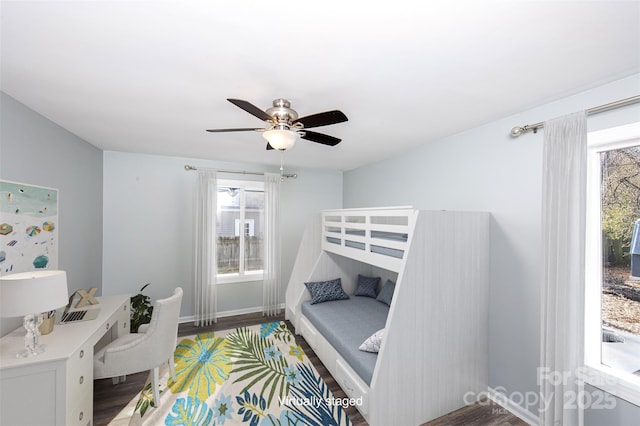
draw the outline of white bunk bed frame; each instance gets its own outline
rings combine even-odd
[[[371,425],[421,424],[462,407],[474,396],[486,392],[488,384],[488,297],[489,275],[489,214],[473,212],[421,211],[406,207],[328,210],[306,228],[286,293],[286,316],[305,339],[348,396],[362,401],[362,405],[356,407]],[[303,282],[327,280],[340,277],[346,293],[354,294],[358,274],[381,277],[382,284],[389,278],[397,284],[387,319],[384,336],[370,385],[361,379],[301,312],[301,304],[311,298]],[[375,238],[381,233],[407,236],[406,240]]]

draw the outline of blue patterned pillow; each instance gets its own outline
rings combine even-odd
[[[318,282],[306,282],[305,284],[312,296],[311,305],[328,301],[349,299],[349,296],[344,291],[341,285],[341,279],[338,278],[333,280]]]
[[[390,306],[392,299],[395,287],[395,283],[389,280],[387,280],[377,297],[377,300]]]
[[[364,296],[369,297],[376,298],[377,294],[377,288],[380,281],[380,277],[368,277],[358,274],[358,285],[356,290],[354,294],[356,296]]]

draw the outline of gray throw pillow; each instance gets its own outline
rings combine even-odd
[[[376,298],[377,294],[377,288],[380,281],[380,277],[368,277],[358,274],[358,285],[356,290],[354,294],[356,296],[364,296],[369,297]]]
[[[395,288],[395,284],[391,280],[387,280],[381,290],[376,299],[381,302],[386,304],[386,305],[390,306]]]
[[[333,280],[317,282],[306,282],[305,285],[309,291],[312,297],[311,304],[315,304],[329,301],[349,299],[349,296],[344,291],[341,285],[341,279],[339,278]]]

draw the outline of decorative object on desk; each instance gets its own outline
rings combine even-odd
[[[204,333],[180,338],[174,355],[176,379],[171,379],[167,367],[163,366],[160,382],[161,404],[155,405],[150,378],[141,392],[114,418],[113,425],[203,424],[248,425],[323,425],[346,426],[352,424],[342,404],[338,401],[302,349],[296,343],[293,335],[284,322],[271,322],[248,327]],[[357,404],[363,400],[353,400]]]
[[[24,316],[24,326],[27,332],[25,336],[25,351],[17,355],[27,357],[44,352],[44,348],[40,343],[40,332],[39,327],[42,322],[42,312],[47,312],[65,305],[67,301],[68,290],[67,285],[66,272],[57,270],[41,270],[7,275],[0,277],[0,313],[5,317]]]
[[[40,269],[56,270],[58,266],[58,189],[0,180],[0,236],[4,242],[3,247],[5,260],[0,263],[0,276],[8,274]]]
[[[89,302],[92,306],[100,303],[94,296],[95,292],[97,291],[97,287],[91,287],[88,293],[83,289],[76,290],[75,294],[77,294],[82,298],[76,303],[75,308],[80,308],[84,306]]]
[[[139,326],[150,322],[152,317],[153,307],[150,301],[150,297],[141,293],[152,283],[147,283],[141,288],[139,293],[131,298],[131,309],[130,332],[134,333],[138,332]]]
[[[67,304],[61,315],[60,321],[60,325],[82,321],[86,321],[93,320],[97,318],[100,312],[99,308],[86,309],[82,310],[72,310],[71,308],[76,297],[76,296],[80,296],[80,301],[82,301],[81,293],[87,293],[83,290],[75,290],[71,295],[68,300]],[[100,303],[96,299],[96,304]]]
[[[46,335],[52,332],[54,327],[55,321],[55,316],[56,310],[52,310],[42,314],[42,322],[39,327],[40,333],[42,335]]]

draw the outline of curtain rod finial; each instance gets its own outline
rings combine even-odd
[[[512,128],[510,133],[512,137],[517,137],[521,135],[521,134],[525,132],[525,128],[521,126],[517,126],[513,128]]]
[[[196,170],[196,168],[187,164],[187,165],[184,166],[185,171],[189,171]]]

